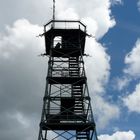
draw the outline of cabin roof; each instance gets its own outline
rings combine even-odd
[[[51,20],[51,21],[44,25],[44,32],[46,32],[51,29],[63,29],[67,30],[78,29],[84,32],[86,32],[86,27],[81,21],[75,20]]]

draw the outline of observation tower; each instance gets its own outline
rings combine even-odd
[[[84,55],[86,34],[86,26],[82,22],[74,20],[68,20],[66,21],[62,20],[52,20],[44,26],[44,32],[43,34],[45,38],[45,51],[46,49],[45,55],[49,56],[48,65],[48,71],[46,79],[46,87],[45,94],[43,100],[43,106],[39,134],[38,140],[97,140],[97,136],[96,131],[94,119],[93,115],[87,82],[87,78],[85,72],[83,56]]]

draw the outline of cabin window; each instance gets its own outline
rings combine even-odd
[[[62,47],[62,36],[56,36],[55,38],[54,36],[53,47],[57,49],[63,48]]]

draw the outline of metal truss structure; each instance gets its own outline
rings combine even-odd
[[[48,72],[46,80],[46,87],[43,105],[42,115],[41,119],[39,135],[38,140],[97,140],[97,137],[95,125],[88,88],[83,59],[85,43],[86,33],[86,26],[79,21],[67,21],[53,20],[44,26],[44,32],[43,34],[45,37],[46,55],[49,55],[48,68]]]

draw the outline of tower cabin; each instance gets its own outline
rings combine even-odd
[[[86,27],[82,22],[74,20],[52,20],[44,26],[44,30],[46,55],[50,55],[53,57],[67,57],[68,54],[69,56],[70,57],[76,57],[84,54],[85,43],[86,31]]]

